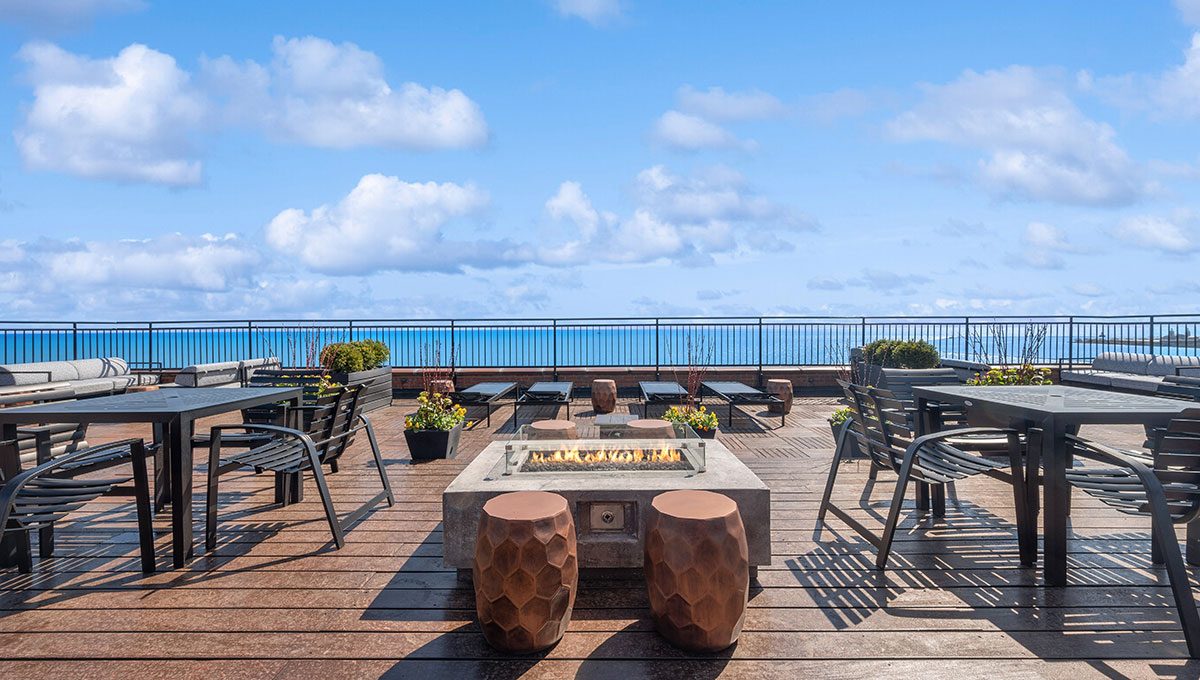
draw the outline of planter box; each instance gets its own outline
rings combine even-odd
[[[363,403],[363,411],[367,413],[392,404],[391,366],[385,366],[379,368],[354,372],[343,372],[333,371],[329,373],[332,380],[341,384],[348,386],[371,383],[359,398]]]
[[[452,458],[456,454],[462,430],[464,424],[460,423],[450,430],[408,430],[404,432],[412,460],[428,460]]]
[[[710,440],[715,439],[718,429],[719,428],[714,428],[706,430],[697,429],[693,428],[700,438]]]

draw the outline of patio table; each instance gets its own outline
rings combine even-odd
[[[985,419],[990,423],[1002,423],[1021,431],[1039,427],[1043,431],[1041,451],[1028,451],[1026,498],[1031,500],[1030,530],[1036,532],[1038,472],[1040,462],[1044,497],[1044,551],[1043,574],[1047,585],[1062,586],[1067,583],[1067,530],[1070,491],[1065,474],[1072,458],[1066,435],[1086,424],[1133,424],[1163,428],[1172,417],[1195,404],[1178,400],[1058,385],[1043,386],[936,386],[914,387],[913,392],[925,431],[932,432],[940,428],[938,409],[930,407],[937,403],[958,405],[966,409],[968,421],[973,424]],[[1036,555],[1022,555],[1022,564],[1036,564]],[[1027,542],[1036,553],[1036,539]],[[1189,526],[1189,549],[1194,543]]]
[[[40,423],[147,423],[155,426],[155,437],[164,432],[165,458],[168,462],[168,480],[172,510],[172,549],[174,566],[179,569],[193,554],[192,525],[192,488],[193,468],[192,439],[195,421],[202,418],[280,402],[289,402],[292,407],[299,406],[303,395],[301,387],[279,388],[185,388],[116,395],[71,401],[55,402],[0,410],[0,440],[15,440],[18,425]],[[0,469],[8,479],[21,470],[15,447],[0,447]],[[15,541],[11,536],[0,542],[0,567],[15,565]]]

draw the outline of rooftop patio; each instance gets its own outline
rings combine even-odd
[[[0,585],[0,672],[10,677],[294,677],[298,676],[521,677],[794,677],[809,673],[840,677],[923,674],[933,667],[965,676],[1016,677],[1184,676],[1194,674],[1163,570],[1150,568],[1149,520],[1122,515],[1076,492],[1070,526],[1070,588],[1044,588],[1039,570],[1019,567],[1011,489],[989,479],[961,482],[943,521],[912,513],[903,518],[888,572],[875,571],[873,547],[836,517],[820,528],[814,519],[834,446],[825,417],[837,403],[831,398],[798,398],[785,427],[774,418],[736,418],[719,438],[772,488],[773,560],[753,584],[744,631],[737,645],[718,656],[689,656],[659,638],[649,618],[644,585],[637,574],[582,577],[570,629],[559,645],[537,657],[502,656],[487,645],[476,628],[472,587],[442,565],[441,491],[487,443],[512,435],[511,408],[466,432],[458,459],[412,464],[405,446],[402,415],[413,407],[405,400],[372,415],[398,503],[376,509],[347,533],[345,548],[334,552],[316,494],[283,509],[272,505],[271,481],[244,472],[222,483],[218,548],[172,571],[165,519],[156,520],[159,574],[141,574],[134,508],[123,499],[101,498],[61,522],[56,557],[37,563],[32,576],[3,571]],[[839,476],[834,499],[870,530],[879,532],[890,500],[891,483],[862,494],[869,465],[849,462]],[[364,441],[358,441],[329,480],[335,502],[347,509],[375,494],[379,485]],[[1141,443],[1138,427],[1085,427],[1084,434],[1131,447]],[[141,426],[94,426],[89,438],[97,442],[150,434]],[[555,407],[523,407],[522,419],[554,416]],[[572,417],[585,427],[595,415],[579,402]],[[204,468],[196,466],[197,507],[204,490]],[[618,412],[635,411],[638,405],[622,398]]]

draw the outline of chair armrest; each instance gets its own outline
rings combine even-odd
[[[1075,446],[1075,454],[1105,463],[1126,467],[1132,469],[1141,477],[1141,471],[1153,476],[1154,472],[1143,463],[1112,447],[1076,435],[1066,434],[1066,439]]]
[[[106,450],[125,447],[131,447],[135,456],[139,454],[138,448],[144,457],[145,445],[143,439],[132,438],[86,448],[56,457],[18,474],[4,484],[0,491],[0,532],[6,526],[13,499],[27,484],[30,480],[43,475],[74,461]]]
[[[285,437],[297,438],[305,447],[315,451],[315,444],[309,435],[296,429],[275,425],[242,423],[244,424],[228,424],[215,426],[210,430],[211,446],[219,449],[221,433],[228,430],[239,430],[247,432],[260,432],[276,434]]]

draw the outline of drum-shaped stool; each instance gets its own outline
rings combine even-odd
[[[672,439],[676,437],[674,427],[670,422],[659,419],[637,419],[629,422],[625,425],[627,429],[626,438],[637,439]]]
[[[579,439],[578,431],[574,422],[566,420],[542,420],[532,422],[527,426],[525,431],[528,439],[543,440],[570,440]]]
[[[767,379],[766,392],[771,395],[779,398],[781,403],[773,403],[768,406],[768,412],[776,414],[785,415],[791,412],[793,403],[793,387],[791,381],[787,379]]]
[[[748,549],[743,525],[736,503],[726,496],[708,491],[680,490],[663,493],[655,497],[648,512],[644,568],[652,616],[660,634],[677,646],[690,651],[717,652],[736,642],[742,629],[748,599],[749,583]]]
[[[610,379],[596,379],[592,381],[591,395],[591,399],[593,410],[596,414],[606,414],[611,413],[615,410],[617,401],[617,391],[615,381]]]
[[[456,391],[453,380],[441,379],[430,381],[429,390],[430,392],[444,395],[451,395]]]
[[[487,501],[482,510],[476,546],[473,574],[478,621],[487,642],[498,650],[515,653],[528,653],[546,649],[559,641],[568,627],[577,590],[578,574],[576,535],[572,517],[567,501],[557,494],[539,491],[505,493]]]

